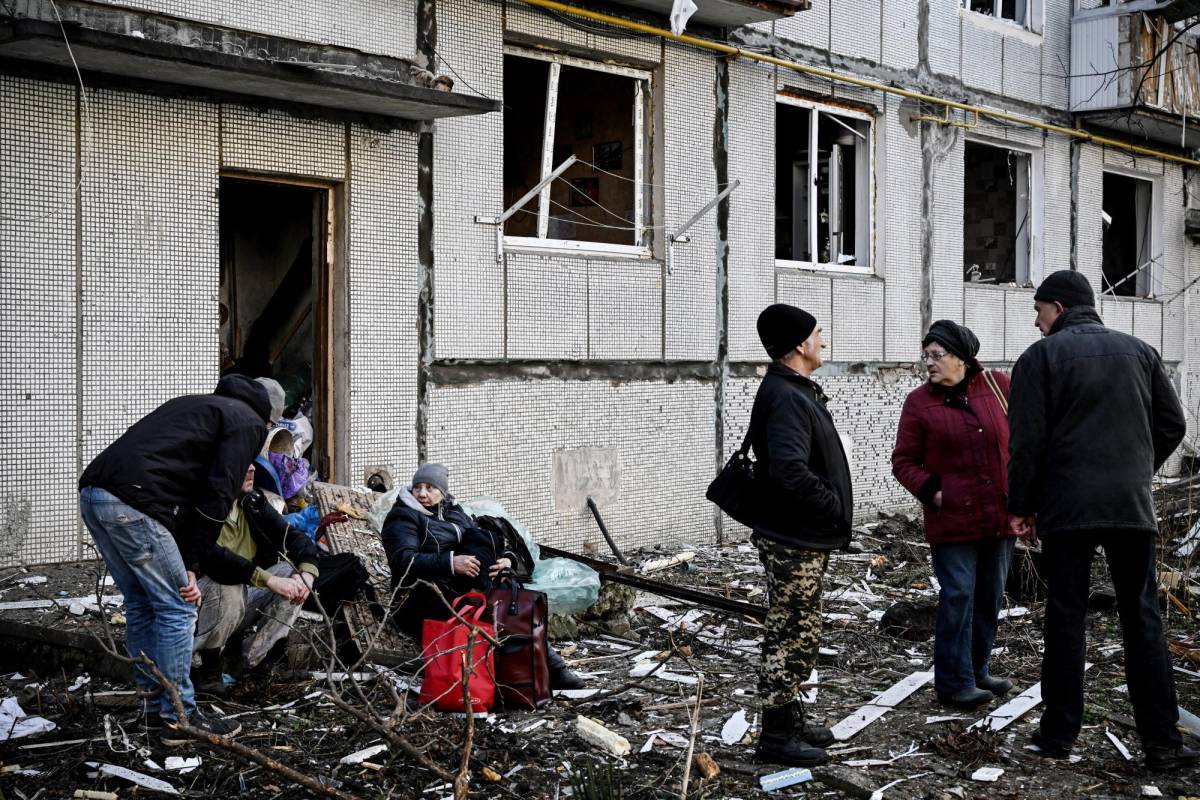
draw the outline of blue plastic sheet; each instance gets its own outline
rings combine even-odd
[[[320,515],[317,506],[314,504],[306,507],[300,511],[291,514],[283,515],[284,520],[294,527],[302,531],[311,539],[315,541],[317,529],[320,521]]]

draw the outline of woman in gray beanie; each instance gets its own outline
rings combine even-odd
[[[409,488],[402,488],[384,523],[381,536],[391,570],[394,595],[406,598],[392,618],[400,630],[419,642],[424,619],[448,619],[451,615],[445,603],[429,588],[416,582],[424,580],[436,585],[447,603],[470,591],[488,592],[492,587],[492,580],[503,570],[512,567],[512,560],[503,550],[503,544],[488,531],[479,527],[450,494],[448,468],[443,464],[425,463],[416,470]],[[583,688],[584,684],[551,646],[548,650],[551,689]]]

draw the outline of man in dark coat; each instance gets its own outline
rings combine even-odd
[[[212,548],[251,463],[262,446],[271,417],[269,394],[263,384],[237,374],[220,379],[214,394],[183,396],[168,401],[133,425],[90,463],[80,479],[80,504],[82,517],[114,580],[124,594],[127,646],[132,657],[144,653],[179,690],[191,724],[214,733],[231,736],[241,729],[235,721],[206,718],[196,707],[189,674],[196,614],[202,597],[196,581],[202,560]],[[165,691],[147,709],[147,724],[176,721],[175,707]],[[141,667],[134,669],[136,683],[145,694],[152,694],[160,688],[148,671]]]
[[[1035,293],[1036,325],[1045,336],[1022,354],[1013,371],[1010,414],[1009,508],[1013,533],[1044,541],[1047,588],[1042,685],[1045,710],[1033,742],[1049,757],[1067,757],[1081,728],[1084,704],[1085,626],[1092,560],[1096,546],[1104,548],[1114,586],[1126,651],[1127,684],[1148,768],[1169,769],[1196,763],[1199,753],[1182,745],[1171,665],[1159,615],[1156,570],[1156,515],[1150,481],[1182,439],[1186,430],[1184,412],[1156,351],[1140,339],[1106,328],[1095,311],[1092,287],[1079,272],[1059,271],[1047,277]]]
[[[811,766],[827,760],[823,747],[834,740],[828,728],[807,723],[799,697],[802,683],[807,680],[816,661],[822,623],[820,594],[830,551],[848,545],[853,515],[852,487],[847,459],[821,387],[809,377],[822,365],[823,340],[816,319],[800,308],[778,303],[763,310],[757,321],[759,336],[772,361],[755,397],[750,424],[760,504],[752,535],[765,569],[769,604],[765,622],[759,692],[764,707],[762,732],[756,752],[760,760],[796,766]]]

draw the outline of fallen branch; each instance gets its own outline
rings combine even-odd
[[[691,717],[691,723],[689,741],[686,753],[680,796],[681,800],[686,800],[689,780],[698,728],[704,682],[704,677],[702,672],[698,677],[696,701]]]
[[[332,692],[327,692],[325,696],[340,709],[348,713],[380,734],[398,749],[415,760],[419,764],[432,772],[442,780],[449,783],[454,781],[455,776],[432,761],[425,753],[410,742],[395,732],[395,730],[378,721],[368,714],[346,702]]]
[[[470,679],[473,674],[475,666],[471,658],[474,652],[475,631],[471,630],[468,634],[466,651],[461,654],[462,668],[462,677],[461,684],[464,706],[466,710],[465,730],[458,774],[454,780],[454,800],[468,800],[470,784],[469,766],[474,734],[474,706],[470,693]]]
[[[257,750],[228,738],[194,727],[187,722],[187,715],[177,686],[165,676],[151,659],[143,653],[132,660],[145,666],[169,695],[176,712],[177,720],[171,724],[173,728],[209,745],[230,751],[314,792],[339,800],[361,800],[355,795],[349,794],[302,773],[265,755]]]

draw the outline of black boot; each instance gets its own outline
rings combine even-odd
[[[803,723],[798,709],[800,705],[794,701],[785,705],[763,708],[763,725],[755,755],[758,760],[787,766],[804,767],[818,766],[829,760],[824,750],[807,744],[802,737]]]
[[[566,662],[553,646],[548,646],[548,662],[550,685],[551,690],[585,689],[585,682],[575,673],[569,667]]]
[[[191,678],[195,693],[221,698],[229,696],[229,687],[225,685],[223,674],[223,655],[220,649],[205,649],[197,651],[201,664],[191,670]]]
[[[835,737],[829,728],[808,721],[803,705],[800,701],[795,701],[795,715],[801,732],[800,737],[808,744],[818,748],[823,748],[834,743]]]

